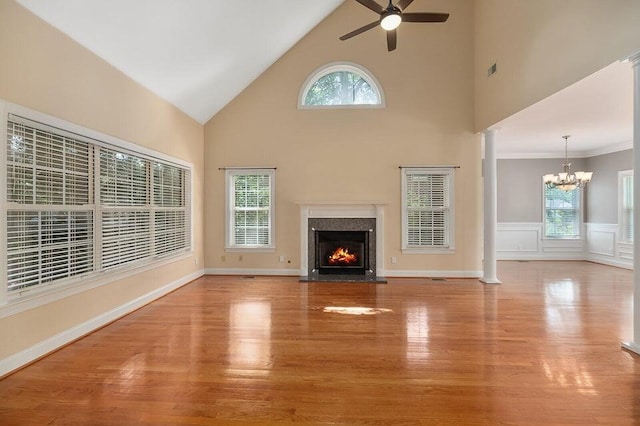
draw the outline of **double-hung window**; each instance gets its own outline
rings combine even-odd
[[[453,201],[453,168],[402,168],[402,247],[404,252],[427,253],[450,253],[454,250]]]
[[[546,238],[563,239],[575,239],[580,238],[581,218],[581,189],[577,188],[571,191],[566,191],[556,188],[549,188],[544,186],[544,229]]]
[[[227,206],[226,223],[226,250],[232,250],[236,249],[258,251],[264,250],[271,251],[275,249],[274,236],[274,203],[275,169],[227,169],[226,174],[226,202]]]
[[[82,278],[96,277],[112,269],[125,270],[141,263],[189,251],[191,247],[190,214],[190,167],[138,151],[133,145],[116,141],[109,143],[96,139],[97,133],[51,118],[56,127],[9,113],[6,117],[5,173],[2,179],[5,187],[2,211],[6,231],[1,252],[6,268],[6,289],[1,290],[6,297]],[[61,128],[68,125],[74,132]],[[77,131],[91,133],[88,137]]]
[[[618,202],[620,237],[620,241],[625,242],[633,242],[633,170],[618,171],[618,185],[619,191]]]

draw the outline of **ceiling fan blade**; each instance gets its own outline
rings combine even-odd
[[[449,14],[447,13],[402,13],[402,22],[444,22],[448,20]]]
[[[387,31],[387,38],[388,52],[392,51],[396,49],[397,41],[397,33],[395,29]]]
[[[384,10],[384,8],[374,1],[372,0],[356,0],[357,2],[375,12],[381,15]]]
[[[414,1],[412,0],[399,0],[396,6],[402,11],[403,11]]]
[[[362,33],[375,27],[379,25],[379,21],[375,21],[371,23],[359,28],[340,37],[338,38],[343,41]]]

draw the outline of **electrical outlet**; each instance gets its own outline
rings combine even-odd
[[[197,265],[198,265],[198,257],[194,257],[194,264]]]
[[[285,256],[281,256],[283,255],[279,256],[279,261],[280,263],[284,263],[285,259]]]
[[[393,264],[397,264],[397,257],[393,256],[392,258],[391,256],[391,263]]]

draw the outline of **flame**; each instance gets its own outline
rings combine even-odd
[[[338,264],[349,264],[356,263],[358,259],[357,255],[349,252],[349,248],[339,247],[328,257],[329,264],[333,265]]]

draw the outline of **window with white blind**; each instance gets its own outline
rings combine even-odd
[[[580,238],[581,218],[581,189],[578,188],[568,192],[557,188],[548,188],[544,185],[544,229],[546,238],[561,239],[573,239]]]
[[[453,168],[402,168],[402,218],[403,236],[402,247],[404,252],[427,253],[450,253],[454,250],[453,243]]]
[[[6,191],[2,210],[7,226],[2,252],[6,262],[7,294],[23,294],[33,289],[98,275],[112,269],[121,269],[166,256],[190,251],[190,169],[186,166],[127,149],[9,113],[6,123],[5,175]]]
[[[226,174],[226,201],[227,205],[226,230],[226,250],[252,250],[256,251],[265,250],[271,251],[275,248],[274,239],[274,202],[273,198],[275,181],[275,169],[227,169]]]
[[[618,202],[620,237],[620,241],[625,242],[633,242],[633,170],[618,171],[618,187],[619,191]]]

